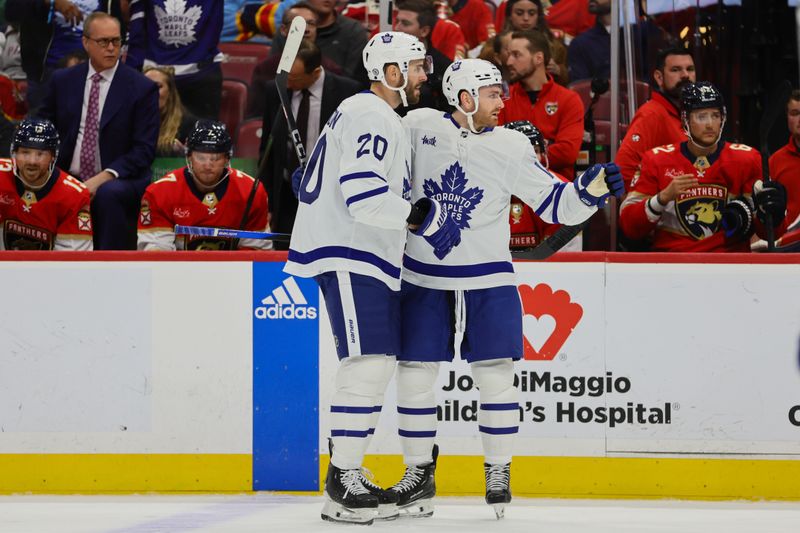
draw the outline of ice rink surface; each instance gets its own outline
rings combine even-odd
[[[491,508],[478,497],[437,497],[434,517],[427,519],[402,519],[390,522],[377,522],[371,526],[338,525],[321,521],[319,514],[323,500],[321,496],[294,496],[259,493],[251,495],[170,495],[92,496],[0,496],[0,533],[136,533],[175,532],[232,533],[296,532],[301,533],[364,531],[463,533],[471,532],[560,533],[796,533],[800,531],[800,503],[758,502],[716,502],[538,499],[515,498],[502,521],[497,521]]]

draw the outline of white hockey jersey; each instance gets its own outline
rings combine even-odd
[[[461,242],[442,261],[435,258],[432,247],[420,237],[410,234],[404,260],[403,279],[419,286],[440,289],[478,289],[514,284],[514,273],[508,246],[510,233],[509,219],[510,197],[515,195],[531,207],[546,222],[572,225],[582,222],[597,210],[581,202],[573,183],[560,181],[541,166],[529,141],[522,133],[504,128],[496,128],[475,134],[461,127],[450,115],[431,109],[420,109],[409,113],[403,120],[409,130],[412,148],[412,202],[424,196],[441,201],[461,230]]]
[[[312,277],[324,272],[345,271],[371,276],[382,281],[394,290],[399,290],[402,258],[406,240],[406,220],[410,213],[410,147],[407,135],[398,115],[385,101],[368,90],[343,101],[324,127],[309,159],[299,193],[299,202],[285,272],[302,277]]]

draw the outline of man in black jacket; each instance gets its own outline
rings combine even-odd
[[[7,22],[19,24],[22,67],[28,79],[28,92],[27,97],[30,113],[34,114],[45,95],[46,83],[60,58],[72,51],[82,49],[83,19],[93,11],[103,11],[122,21],[121,0],[98,0],[95,10],[85,10],[79,5],[67,0],[6,0],[5,13]],[[124,26],[121,35],[126,35]]]
[[[325,71],[321,66],[321,53],[319,47],[305,38],[301,44],[287,81],[293,113],[306,150],[310,154],[320,132],[331,115],[343,100],[359,91],[361,86],[357,81]],[[268,195],[272,231],[291,233],[298,205],[291,188],[291,174],[298,166],[274,80],[266,84],[262,138],[260,156],[262,161],[258,177],[265,185]],[[274,249],[286,249],[288,243],[276,243]],[[266,154],[269,137],[273,139]]]

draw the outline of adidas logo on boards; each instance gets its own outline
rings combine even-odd
[[[255,308],[254,314],[257,319],[317,319],[317,309],[308,303],[294,278],[290,276],[283,281],[280,286],[273,290],[271,294],[260,301],[263,305]]]

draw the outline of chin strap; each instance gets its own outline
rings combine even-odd
[[[468,127],[470,131],[476,134],[480,134],[482,130],[477,130],[474,125],[473,116],[477,111],[478,106],[471,112],[466,112],[458,103],[456,106],[456,109],[465,115],[467,119]]]
[[[399,93],[402,103],[403,107],[408,107],[408,103],[407,96],[405,91],[408,81],[407,76],[403,75],[403,82],[402,86],[398,87],[392,87],[386,82],[385,78],[382,74],[380,80],[383,85],[389,89],[395,91]]]

